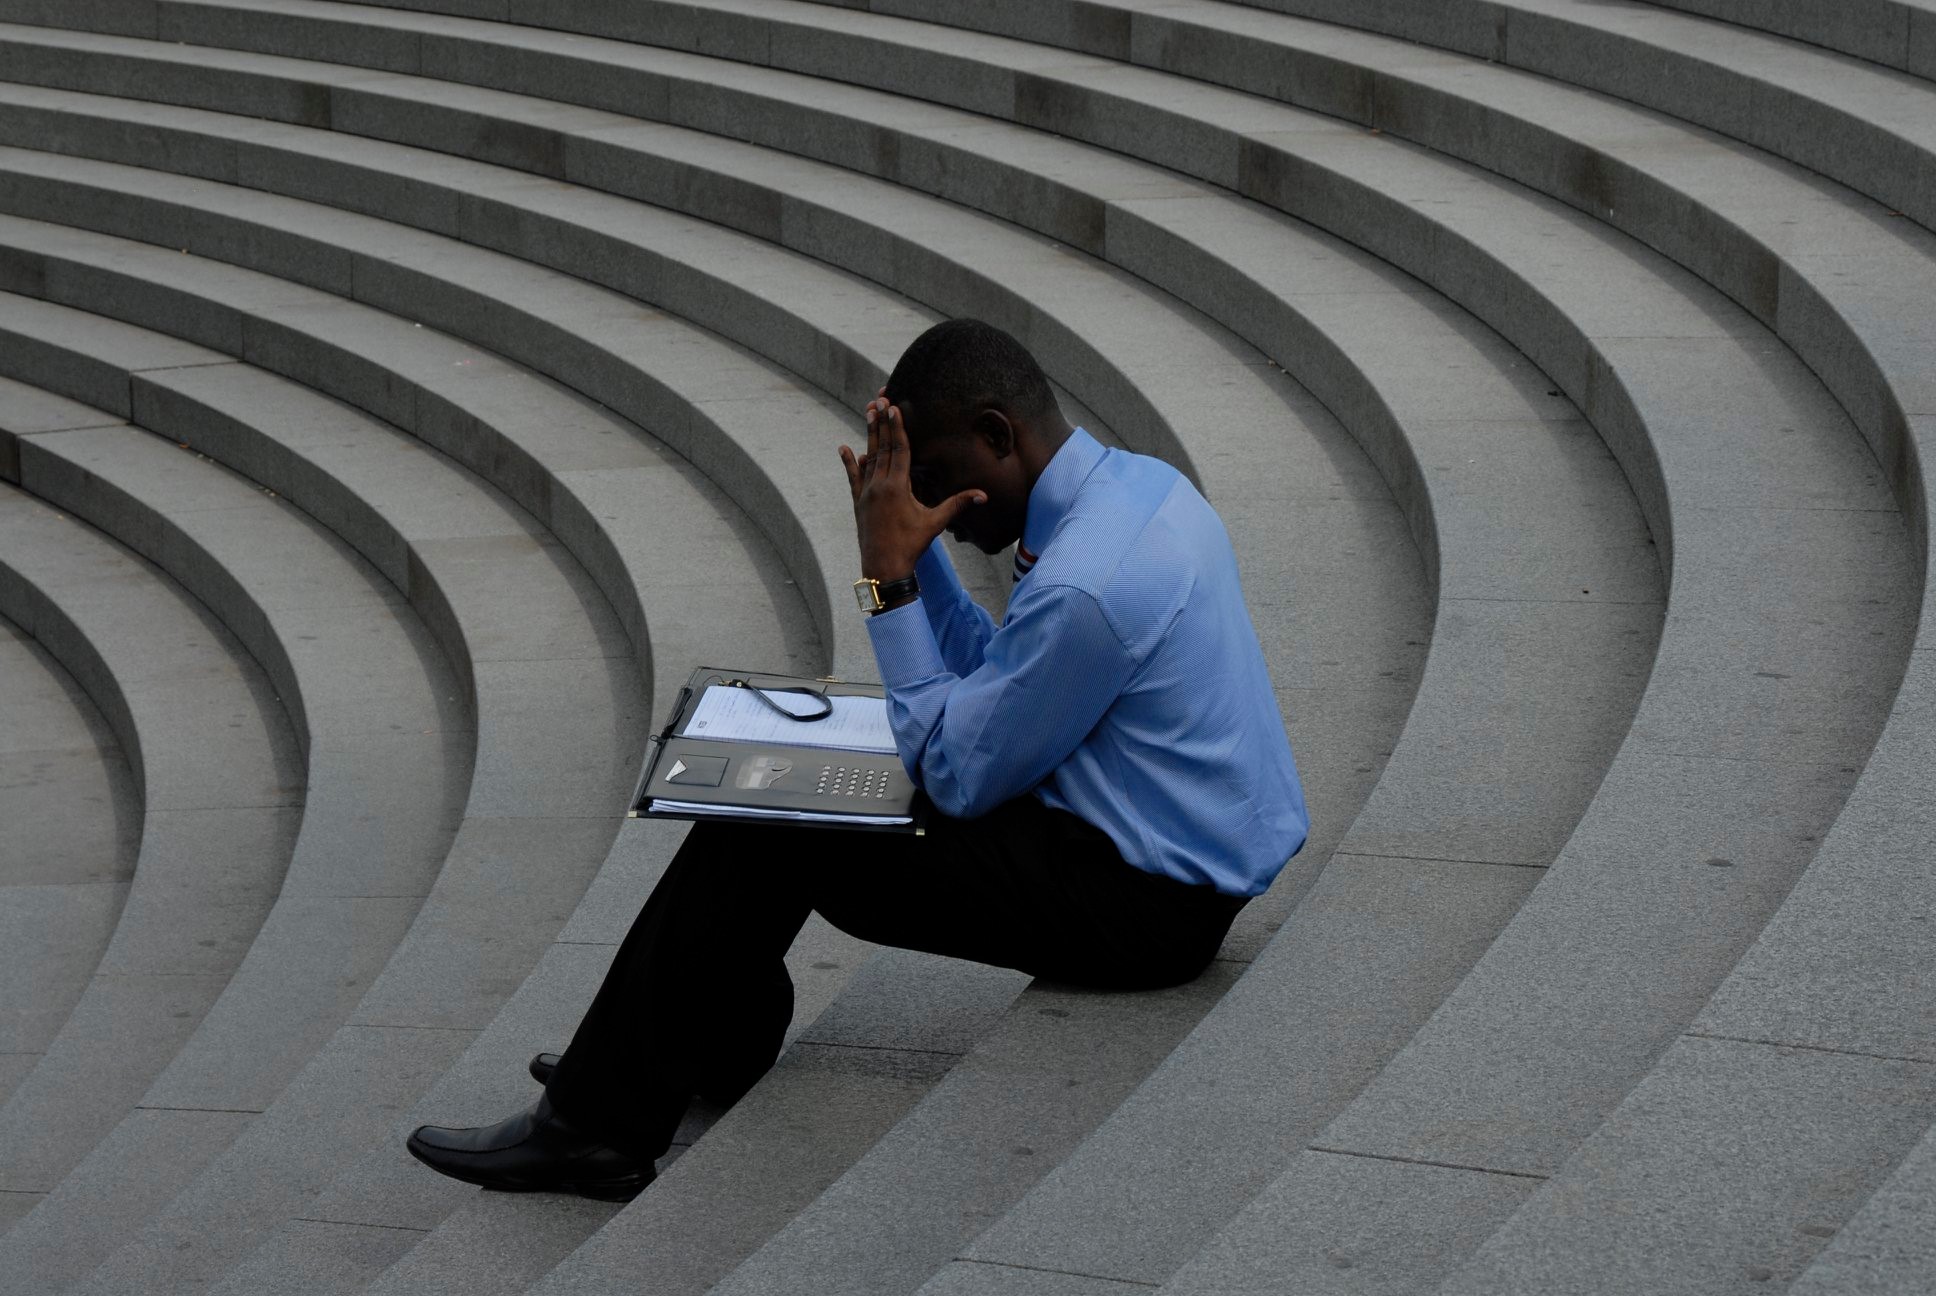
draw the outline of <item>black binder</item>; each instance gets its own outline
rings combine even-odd
[[[632,801],[631,815],[698,820],[721,819],[856,831],[923,832],[927,800],[909,778],[897,754],[829,747],[812,720],[778,718],[779,711],[811,713],[832,707],[827,700],[842,697],[885,697],[881,686],[701,666],[681,689],[665,728],[650,741],[650,755]],[[762,691],[761,706],[773,709],[780,737],[759,741],[708,738],[691,730],[694,715],[708,687]]]

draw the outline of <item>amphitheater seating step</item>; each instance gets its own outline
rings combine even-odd
[[[498,1277],[502,1277],[502,1276],[501,1272],[500,1274],[492,1275]]]
[[[1342,649],[1340,649],[1340,655],[1342,655]]]
[[[1832,813],[1833,806],[1839,794],[1839,789],[1831,791],[1821,804],[1821,808],[1814,812],[1818,815],[1825,816]],[[1844,462],[1849,464],[1859,469],[1859,460],[1845,460]],[[1854,744],[1850,750],[1860,751],[1860,739],[1856,739]],[[1569,378],[1575,376],[1578,372],[1576,369],[1568,373]],[[1886,678],[1887,670],[1885,666],[1881,674]],[[1846,782],[1841,786],[1846,787]],[[1845,454],[1847,452],[1837,452]]]
[[[1823,1244],[1856,1218],[1855,1234],[1824,1271],[1858,1262],[1898,1274],[1908,1255],[1873,1230],[1903,1198],[1883,1181],[1907,1151],[1898,1181],[1914,1180],[1918,1141],[1936,1118],[1936,1027],[1916,989],[1927,961],[1927,927],[1935,894],[1924,865],[1932,808],[1927,776],[1936,735],[1936,652],[1912,653],[1907,678],[1849,802],[1796,887],[1696,1019],[1597,1131],[1485,1244],[1442,1290],[1462,1293],[1543,1291],[1560,1281],[1555,1260],[1615,1278],[1624,1289],[1693,1294],[1743,1281],[1795,1280]]]
[[[517,1068],[535,1033],[555,1048],[678,830],[629,825],[557,936],[524,930],[517,968],[373,1110],[299,1204],[220,1159],[84,1289],[631,1291],[648,1264],[671,1290],[983,1291],[1560,1290],[1710,1291],[1780,1281],[1820,1291],[1915,1273],[1936,1087],[1919,998],[1927,761],[1929,355],[1936,191],[1926,0],[1856,0],[1832,13],[1713,0],[1342,5],[1333,0],[877,0],[867,5],[756,0],[556,8],[526,0],[164,0],[138,5],[0,0],[0,74],[0,117],[0,287],[180,333],[388,418],[507,492],[590,577],[662,689],[675,652],[768,640],[797,658],[865,672],[867,651],[840,601],[849,527],[819,461],[907,336],[937,313],[982,313],[1016,329],[1127,444],[1175,458],[1231,520],[1265,641],[1324,825],[1311,850],[1249,911],[1210,977],[1180,994],[1102,1001],[857,946],[821,929],[794,955],[804,1011],[777,1070],[731,1113],[696,1112],[658,1186],[623,1211],[555,1198],[516,1203],[423,1180],[395,1143],[415,1118],[491,1117],[530,1093]],[[497,384],[543,372],[662,437],[752,538],[762,605],[731,638],[668,618],[631,497],[635,427],[615,460],[474,405],[473,361]],[[21,374],[137,420],[196,417],[240,365],[120,380],[77,347],[15,331]],[[310,1130],[359,1070],[407,1065],[338,1037],[236,1145],[246,1156]],[[352,473],[318,515],[406,589],[434,586],[380,522],[419,500]],[[708,402],[704,379],[730,369],[757,398]],[[431,630],[461,639],[437,592]]]
[[[0,1104],[44,1052],[91,978],[126,896],[140,836],[141,802],[136,775],[122,737],[72,674],[4,612],[20,600],[0,598],[0,709],[9,721],[0,736],[0,820],[9,825],[0,846],[0,980],[9,990],[0,1009]],[[0,443],[6,447],[0,477],[17,481],[17,464],[11,457],[21,436],[116,421],[101,412],[12,380],[0,378]],[[0,1200],[0,1227],[10,1206],[23,1213],[33,1199],[21,1194]]]
[[[420,1181],[419,1179],[417,1183],[419,1187],[420,1185]],[[420,1191],[420,1189],[417,1190]]]
[[[372,1023],[401,1023],[431,1011],[439,1024],[487,1012],[496,985],[519,980],[549,935],[533,918],[552,906],[560,919],[610,844],[610,813],[574,820],[561,793],[591,783],[608,764],[583,717],[602,727],[626,709],[602,675],[634,676],[627,647],[601,597],[518,510],[416,444],[362,415],[245,366],[227,365],[136,378],[136,414],[147,428],[249,470],[356,542],[445,634],[487,736],[472,763],[469,726],[460,727],[464,759],[448,805],[401,806],[385,818],[413,812],[435,836],[411,875],[372,878],[345,869],[346,833],[334,831],[334,854],[298,851],[278,909],[217,1011],[150,1094],[151,1105],[261,1111],[363,992],[357,1015]],[[117,1186],[185,1175],[180,1155],[163,1168],[107,1150],[63,1191],[62,1214],[68,1228],[91,1218],[111,1220],[101,1237],[124,1236],[131,1218],[113,1206]],[[290,1012],[296,982],[346,958],[361,964],[335,1014]],[[402,939],[416,962],[368,986]],[[473,766],[481,809],[462,823],[455,822]],[[316,816],[332,774],[312,765],[311,814]],[[525,907],[478,904],[469,893],[499,897],[509,880]],[[429,888],[456,831],[455,876]],[[523,769],[520,752],[550,744],[564,754]],[[549,866],[534,878],[526,861],[540,843]],[[363,817],[375,802],[364,794],[353,799]],[[434,986],[434,1010],[416,1001]],[[480,942],[492,955],[479,966],[475,950]]]
[[[1936,1270],[1936,1253],[1930,1245],[1936,1234],[1936,1129],[1934,1124],[1885,1184],[1850,1222],[1842,1227],[1789,1288],[1797,1296],[1829,1296],[1858,1291],[1913,1292],[1927,1283],[1929,1273]]]
[[[1812,814],[1818,817],[1818,821],[1825,821],[1830,818],[1841,791],[1848,787],[1844,780],[1838,788],[1831,788]],[[1860,487],[1855,485],[1860,476],[1860,464],[1859,457],[1846,457],[1850,453],[1845,449],[1831,449],[1831,453],[1842,456],[1841,463],[1846,466],[1841,470],[1851,481],[1851,486]],[[1573,382],[1578,382],[1582,376],[1582,368],[1578,366],[1567,366],[1560,371],[1564,376]],[[1665,415],[1665,411],[1673,404],[1673,397],[1666,391],[1657,391],[1656,395],[1661,399],[1661,415]],[[1885,665],[1879,673],[1883,680],[1878,680],[1878,692],[1882,692],[1886,686],[1881,682],[1888,677],[1888,669]],[[1728,545],[1724,539],[1714,545],[1713,552],[1724,552]],[[1629,359],[1627,364],[1639,364],[1647,361],[1641,356],[1636,355]],[[1860,739],[1851,741],[1851,750],[1858,753],[1860,749]],[[1620,275],[1609,275],[1609,281],[1620,282]],[[1632,420],[1628,419],[1628,428],[1624,428],[1624,432],[1632,433]],[[1720,347],[1714,351],[1725,351],[1725,347]],[[1818,402],[1818,418],[1822,408]],[[1828,446],[1834,447],[1836,442],[1828,442]],[[1753,934],[1751,925],[1746,934]],[[1798,864],[1791,864],[1792,871]],[[1604,411],[1610,415],[1614,411]],[[1708,548],[1705,543],[1701,548]],[[1742,432],[1746,432],[1746,428],[1742,428]],[[1653,504],[1657,504],[1657,500],[1653,500]],[[1851,468],[1856,470],[1851,474]],[[1886,658],[1886,652],[1882,657]]]
[[[1882,206],[1769,156],[1663,116],[1500,65],[1422,51],[1418,45],[1209,0],[1165,5],[1155,12],[1125,0],[1084,1],[1091,26],[1074,22],[1072,3],[1048,3],[1033,12],[1071,18],[1052,38],[1070,48],[1127,58],[1143,66],[1239,89],[1362,123],[1517,180],[1636,237],[1717,287],[1795,349],[1850,412],[1883,465],[1896,465],[1904,453],[1905,413],[1927,405],[1923,358],[1932,342],[1929,316],[1915,306],[1936,289],[1936,239]],[[906,0],[899,13],[1004,30],[1020,22],[1017,14],[990,10],[964,14],[926,0]],[[1379,87],[1369,104],[1353,89],[1369,81]],[[1898,491],[1899,500],[1914,517],[1916,497]],[[1418,39],[1436,39],[1422,26],[1405,30]]]
[[[9,484],[0,495],[0,610],[61,664],[99,708],[130,758],[141,799],[139,845],[127,894],[101,957],[71,1011],[0,1109],[0,1165],[9,1213],[39,1203],[112,1120],[132,1106],[219,993],[266,906],[296,837],[301,811],[300,755],[292,728],[267,678],[229,631],[198,601],[160,571],[76,518],[71,502],[56,508]],[[97,413],[91,427],[44,431],[15,441],[31,478],[39,441],[117,432],[112,420]]]
[[[0,749],[0,807],[13,827],[0,851],[0,979],[9,989],[0,1013],[0,1102],[44,1051],[86,985],[111,934],[126,892],[138,836],[139,804],[125,758],[107,725],[68,673],[16,625],[0,617],[0,703],[9,721]]]
[[[542,668],[544,653],[570,652],[571,642],[559,639],[563,608],[556,598],[545,597],[538,601],[552,607],[555,614],[529,624],[539,637],[515,629],[516,620],[499,617],[494,626],[486,616],[479,625],[478,593],[465,587],[495,587],[511,574],[504,564],[509,560],[530,564],[499,545],[501,551],[489,566],[449,561],[440,555],[451,548],[449,532],[461,535],[463,528],[451,526],[458,518],[453,502],[446,498],[441,515],[414,516],[404,525],[423,529],[418,552],[414,557],[413,584],[424,586],[425,596],[466,627],[477,645],[478,690],[483,701],[481,712],[488,720],[495,719],[502,734],[499,743],[513,740],[523,743],[545,740],[546,721],[540,713],[520,719],[500,704],[514,696],[510,691],[520,674],[528,673],[527,661],[536,658],[535,664]],[[432,909],[444,906],[448,912],[461,913],[468,903],[461,892],[466,886],[499,894],[503,888],[480,871],[480,866],[494,856],[523,871],[530,844],[504,831],[516,821],[504,817],[514,812],[521,776],[515,775],[503,759],[491,762],[498,767],[480,771],[483,811],[487,817],[479,820],[480,829],[489,824],[491,835],[508,839],[501,848],[483,844],[490,839],[483,833],[458,855],[459,875],[467,875],[461,883],[432,894]],[[289,420],[300,437],[306,433],[313,443],[307,447],[308,458],[327,461],[331,452],[342,453],[354,444],[354,423],[369,421],[339,407],[331,415],[325,402],[311,401],[309,407],[291,393],[281,392],[284,402],[294,408]],[[253,393],[247,390],[248,383],[212,384],[205,379],[164,392],[162,398],[150,402],[164,417],[192,422],[196,415],[207,417],[211,408],[199,402],[217,403],[224,394],[244,401],[276,395],[275,381],[257,377]],[[255,460],[279,480],[291,479],[286,488],[299,495],[306,484],[323,505],[332,503],[313,478],[305,480],[303,472],[293,471],[288,464],[278,464],[264,446],[249,443],[249,429],[239,424],[226,430],[223,448],[235,457]],[[391,968],[391,985],[434,983],[439,996],[436,1011],[448,1016],[476,1013],[480,1008],[474,988],[468,1001],[450,991],[464,989],[463,978],[411,977]],[[424,992],[413,989],[406,1004],[393,992],[386,998],[382,993],[385,983],[380,980],[359,1011],[370,1014],[373,1026],[385,1026],[385,1020],[428,1010],[419,1002]],[[596,766],[600,777],[610,777],[615,770],[626,781],[623,789],[608,790],[606,815],[630,787],[630,768],[637,760],[599,758],[595,744],[575,743],[579,750],[572,758]],[[407,455],[403,465],[392,463],[387,474],[373,475],[364,494],[373,497],[377,508],[386,507],[383,497],[386,488],[393,495],[406,484],[410,475]],[[559,706],[563,697],[556,687],[546,686],[546,697],[532,697],[534,706],[566,713],[583,709]],[[545,776],[556,779],[568,777],[581,784],[571,770],[571,762],[541,761],[535,768],[552,771]],[[420,925],[418,945],[433,945],[437,928],[451,925],[447,916]],[[553,820],[542,830],[548,849],[555,854],[559,847],[559,832],[570,824]],[[609,698],[593,709],[603,723],[615,718],[623,720],[625,709],[613,707]],[[555,857],[547,874],[555,885],[568,885],[569,870],[555,867],[570,861]],[[469,930],[454,939],[465,948],[481,933]],[[434,971],[419,948],[415,972]],[[540,565],[557,562],[539,547],[532,550]],[[596,864],[603,854],[602,846],[586,860],[586,867]],[[362,459],[371,453],[367,432],[360,447]],[[531,938],[521,933],[507,944],[513,948]],[[363,462],[359,469],[368,475],[381,465]],[[620,674],[636,676],[634,668],[623,664]],[[619,659],[607,656],[604,660],[614,667],[620,667]],[[369,516],[354,517],[371,530]],[[486,752],[497,751],[499,745],[486,741]],[[500,922],[511,914],[500,905]],[[596,793],[581,790],[574,795],[596,797]],[[568,674],[585,677],[581,666]],[[454,951],[460,959],[468,961],[472,956]],[[512,583],[530,584],[530,576]],[[313,1106],[306,1113],[313,1118],[318,1114]],[[570,812],[561,801],[556,810]],[[500,960],[499,978],[509,968],[502,968]],[[515,984],[518,975],[513,975],[508,984]],[[502,939],[491,942],[506,947]],[[603,835],[609,841],[609,825]],[[554,656],[554,664],[565,660]],[[351,459],[360,458],[351,450]]]
[[[1936,11],[1927,0],[1852,0],[1837,6],[1763,5],[1750,0],[1660,0],[1663,6],[1797,39],[1926,78],[1936,79]]]
[[[448,799],[470,762],[467,740],[452,757],[446,721],[464,713],[450,677],[437,669],[430,637],[382,580],[292,507],[147,431],[108,428],[33,437],[22,448],[22,480],[29,489],[112,528],[200,588],[283,682],[278,691],[306,721],[308,781],[300,834],[271,877],[267,898],[289,897],[266,913],[241,909],[251,922],[201,955],[236,980],[198,1026],[233,1055],[128,1077],[147,1091],[136,1110],[108,1110],[92,1097],[84,1109],[106,1117],[88,1139],[109,1135],[86,1173],[70,1177],[47,1203],[0,1244],[23,1258],[8,1265],[12,1281],[44,1280],[92,1263],[120,1233],[70,1229],[88,1210],[71,1207],[104,1192],[141,1217],[232,1136],[239,1117],[277,1089],[290,1054],[303,1057],[361,994],[417,908],[411,878],[427,879],[449,844]],[[160,957],[194,931],[182,906],[207,906],[211,915],[236,913],[221,876],[182,896],[138,928],[132,900],[115,937],[153,952],[121,956],[128,972],[167,969]],[[75,320],[65,308],[13,299],[7,326],[28,334],[90,333],[101,340],[89,363],[111,363],[124,326]],[[421,823],[371,823],[385,807],[417,815]],[[131,1161],[153,1173],[104,1172],[100,1163],[125,1169]],[[261,947],[250,973],[238,971],[252,947]]]

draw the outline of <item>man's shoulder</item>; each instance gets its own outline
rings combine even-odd
[[[1189,598],[1198,578],[1198,548],[1193,535],[1207,519],[1215,526],[1215,516],[1185,476],[1161,460],[1114,450],[1097,466],[1031,577],[1042,597],[1084,596],[1095,602],[1127,648],[1143,651],[1164,631]]]
[[[1173,533],[1194,533],[1209,525],[1221,534],[1221,524],[1211,506],[1184,473],[1159,458],[1111,449],[1099,462],[1077,498],[1063,528],[1087,550],[1101,544],[1105,552],[1092,555],[1112,570],[1138,540],[1153,530]],[[1159,555],[1143,554],[1145,560]]]
[[[1132,490],[1166,490],[1180,482],[1187,484],[1188,478],[1175,466],[1160,458],[1111,446],[1104,450],[1089,481],[1098,488]]]

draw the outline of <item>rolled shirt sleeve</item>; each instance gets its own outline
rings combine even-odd
[[[1109,623],[1095,597],[1079,589],[1051,585],[1035,587],[1010,607],[1008,619],[985,643],[980,664],[966,673],[950,667],[923,603],[926,586],[917,602],[870,618],[867,626],[887,693],[890,723],[904,767],[942,813],[955,817],[976,817],[1040,784],[1074,751],[1116,700],[1137,664]]]

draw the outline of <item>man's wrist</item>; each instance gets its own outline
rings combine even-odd
[[[870,555],[863,550],[860,575],[865,579],[875,579],[884,584],[914,575],[920,555]]]
[[[905,576],[892,580],[882,580],[865,575],[855,582],[854,588],[861,610],[873,616],[906,605],[918,597],[919,585],[916,576],[911,572]]]

